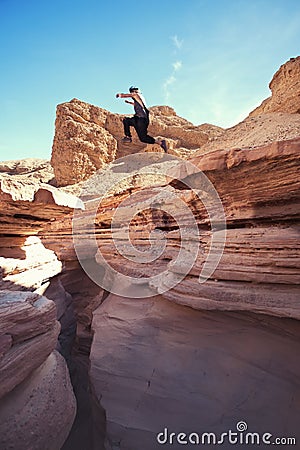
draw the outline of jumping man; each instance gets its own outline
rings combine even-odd
[[[141,142],[152,144],[156,143],[160,145],[166,153],[167,151],[167,145],[165,139],[156,139],[149,135],[147,131],[149,123],[149,111],[146,106],[145,100],[141,93],[137,87],[131,86],[129,89],[129,94],[117,93],[116,96],[118,98],[131,98],[133,101],[124,100],[128,103],[133,105],[135,113],[133,117],[126,117],[123,119],[124,131],[125,135],[121,142],[128,143],[132,143],[132,138],[130,128],[132,126],[134,127]]]

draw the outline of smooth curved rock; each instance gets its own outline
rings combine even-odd
[[[38,368],[23,382],[1,400],[0,407],[0,448],[4,450],[12,449],[17,450],[60,450],[68,435],[76,414],[76,403],[65,360],[58,352],[53,351],[43,364]]]
[[[169,433],[213,432],[219,434],[236,429],[236,424],[242,420],[247,422],[249,432],[270,433],[274,436],[290,436],[300,440],[298,420],[300,412],[300,367],[296,356],[300,350],[300,322],[239,313],[205,312],[173,304],[160,297],[134,299],[110,295],[94,314],[93,327],[95,333],[91,353],[91,378],[97,396],[106,411],[107,425],[107,437],[113,450],[153,450],[165,447],[179,449],[180,445],[159,445],[156,440],[157,434],[168,428]]]
[[[0,359],[0,376],[1,380],[0,391],[0,399],[28,377],[32,371],[38,368],[45,360],[56,346],[57,338],[60,330],[60,326],[56,319],[56,312],[54,303],[46,298],[39,295],[28,292],[20,292],[0,291],[0,319],[1,323],[0,332],[2,339],[6,336],[11,337],[10,346],[3,342],[5,346]]]

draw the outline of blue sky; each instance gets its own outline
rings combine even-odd
[[[1,69],[0,74],[1,97],[0,120],[0,160],[30,157],[50,158],[53,137],[56,105],[76,97],[114,112],[131,113],[131,107],[115,97],[115,92],[125,92],[131,84],[141,87],[149,106],[167,104],[175,109],[178,114],[196,124],[209,123],[225,127],[232,126],[245,118],[251,110],[270,94],[268,85],[274,73],[287,59],[300,55],[300,4],[298,0],[153,0],[149,1],[55,0],[0,0]]]

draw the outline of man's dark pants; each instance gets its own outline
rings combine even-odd
[[[130,127],[132,126],[134,127],[141,142],[152,144],[156,143],[155,142],[155,139],[147,134],[147,130],[149,123],[148,119],[142,117],[135,116],[131,117],[125,117],[123,120],[124,130],[124,134],[129,137],[131,137]]]

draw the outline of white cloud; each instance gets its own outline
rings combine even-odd
[[[176,77],[175,79],[174,75],[171,75],[165,82],[163,86],[164,86],[164,89],[167,89],[168,87],[169,86],[175,82],[176,81]]]
[[[174,75],[172,75],[174,74],[170,75],[164,83],[163,86],[163,88],[165,96],[165,100],[167,103],[168,99],[169,101],[170,95],[169,87],[176,82],[176,79]]]
[[[182,67],[182,63],[181,61],[177,61],[171,65],[173,66],[175,72],[181,69]]]
[[[175,76],[178,71],[182,68],[182,63],[180,60],[176,60],[176,61],[172,63],[172,71],[170,75],[165,81],[163,84],[163,89],[165,97],[165,100],[167,103],[170,97],[170,86],[174,84],[177,80]],[[173,35],[171,39],[176,49],[173,53],[175,54],[179,52],[176,51],[181,49],[183,44],[183,40],[179,39],[177,35]]]
[[[175,36],[171,36],[173,37],[171,38],[176,48],[179,50],[181,49],[183,44],[183,40],[180,40],[177,35],[173,35]]]

